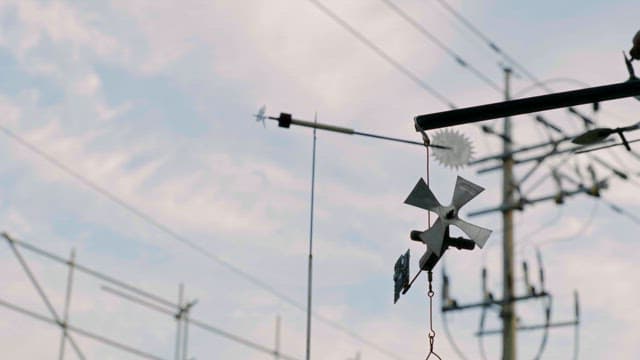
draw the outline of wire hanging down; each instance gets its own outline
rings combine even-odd
[[[434,345],[436,333],[433,327],[433,297],[435,293],[432,288],[432,283],[433,277],[432,272],[430,269],[428,272],[428,289],[427,293],[429,300],[429,329],[428,334],[429,348],[429,352],[425,360],[428,360],[432,355],[436,358],[442,360],[442,359],[434,350]]]

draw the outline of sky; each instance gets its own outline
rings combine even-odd
[[[270,120],[263,126],[252,117],[263,104],[272,117],[283,112],[357,130],[419,141],[412,122],[416,115],[503,100],[503,66],[508,63],[452,16],[438,0],[390,0],[472,67],[499,86],[494,90],[403,19],[384,1],[200,1],[87,1],[0,0],[0,127],[0,231],[66,258],[74,248],[77,262],[175,302],[182,282],[187,300],[198,300],[190,316],[270,348],[274,346],[276,316],[281,318],[281,352],[302,360],[305,349],[305,312],[292,305],[306,302],[312,141],[309,128],[280,129]],[[318,131],[314,231],[312,359],[413,359],[427,356],[427,307],[424,276],[395,306],[392,302],[393,264],[410,247],[413,273],[425,247],[408,240],[409,231],[427,227],[425,212],[402,203],[419,178],[426,177],[427,157],[422,147]],[[592,165],[599,177],[611,180],[601,199],[582,194],[566,199],[562,206],[549,202],[529,206],[515,215],[516,291],[525,292],[521,262],[530,264],[532,281],[538,286],[536,248],[543,256],[546,290],[553,295],[552,320],[573,320],[573,291],[579,291],[581,312],[579,358],[638,359],[637,263],[639,223],[610,209],[609,203],[637,215],[640,160],[621,148],[592,155],[568,155],[545,161],[523,185],[529,199],[558,191],[549,174],[553,167],[574,175]],[[452,0],[448,3],[553,91],[620,82],[628,77],[622,58],[638,28],[635,1],[538,1],[532,2]],[[70,311],[70,323],[169,360],[174,357],[175,320],[102,290],[103,282],[76,272]],[[435,351],[445,359],[460,358],[447,339],[440,307],[441,271],[445,268],[451,280],[451,295],[461,304],[481,300],[481,269],[487,267],[490,292],[501,296],[501,220],[498,214],[469,218],[464,210],[461,217],[495,231],[485,248],[469,252],[450,250],[435,271]],[[0,344],[7,359],[45,359],[58,352],[61,329],[1,307]],[[443,203],[449,201],[457,174],[487,189],[463,209],[469,211],[495,206],[501,202],[500,172],[478,173],[479,166],[452,170],[429,160],[431,189]],[[47,310],[6,241],[0,248],[0,299],[46,315]],[[500,336],[476,338],[481,311],[471,310],[447,315],[449,331],[467,359],[481,359],[481,342],[488,359],[501,358]],[[189,357],[199,359],[265,359],[274,357],[192,327],[189,333]],[[21,252],[58,312],[62,313],[68,268],[25,251]],[[598,114],[588,106],[577,107],[604,127],[635,124],[640,103],[631,98],[602,103]],[[543,358],[569,358],[573,354],[574,330],[570,327],[550,330]],[[454,128],[472,141],[476,158],[499,153],[502,143],[473,124]],[[525,116],[513,117],[514,141],[518,146],[546,141],[549,132]],[[88,359],[138,359],[77,334],[74,338]],[[543,338],[542,330],[518,333],[518,358],[534,358]],[[520,325],[544,323],[542,300],[517,303]],[[509,84],[513,98],[544,94],[517,68]],[[584,131],[581,120],[561,109],[543,115],[569,134]],[[380,56],[380,50],[448,100],[438,99]],[[378,54],[321,10],[321,3],[374,44]],[[499,313],[488,311],[484,328],[500,329]],[[626,182],[612,175],[604,163],[630,175]],[[531,165],[516,168],[516,177],[522,177]],[[78,358],[67,348],[66,359]],[[486,123],[499,129],[500,121]]]

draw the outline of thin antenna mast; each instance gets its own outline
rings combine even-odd
[[[316,134],[317,128],[313,127],[313,139],[312,162],[311,192],[310,199],[310,218],[309,241],[308,270],[308,285],[307,308],[307,317],[306,340],[306,360],[310,360],[311,322],[311,318],[312,310],[311,312],[312,298],[312,272],[313,250],[313,235],[314,213],[315,176],[316,162],[316,141],[317,139]],[[314,118],[314,123],[317,123],[317,112]]]

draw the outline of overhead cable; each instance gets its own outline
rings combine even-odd
[[[419,86],[446,105],[452,109],[456,108],[453,102],[420,78],[417,74],[410,70],[388,54],[378,46],[321,2],[317,0],[308,0],[326,15],[356,38],[389,64],[402,73]]]

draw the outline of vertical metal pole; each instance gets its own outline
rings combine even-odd
[[[183,313],[183,320],[184,318],[183,325],[184,327],[182,339],[183,341],[182,352],[183,350],[182,358],[183,360],[187,360],[188,354],[188,336],[189,318],[189,314],[192,303],[187,303],[185,306],[185,310]]]
[[[312,271],[313,249],[313,235],[314,213],[315,174],[316,160],[316,127],[314,127],[313,132],[312,168],[311,190],[310,201],[310,219],[309,242],[308,269],[308,285],[307,308],[307,317],[306,340],[306,360],[310,360],[311,324],[312,286]],[[313,122],[317,124],[317,113]]]
[[[180,360],[181,348],[181,328],[183,312],[183,296],[184,288],[182,282],[179,286],[178,307],[178,312],[175,317],[177,322],[176,338],[175,351],[175,360]]]
[[[280,358],[280,325],[281,319],[279,315],[276,317],[275,336],[275,349],[274,356],[275,360],[279,360]]]
[[[514,296],[514,269],[513,246],[514,235],[513,218],[513,211],[510,205],[514,203],[513,158],[511,154],[503,158],[503,204],[507,210],[503,211],[503,302],[501,314],[503,323],[503,360],[516,360],[516,327],[515,304],[512,300]],[[505,154],[510,154],[512,149],[512,145],[510,141],[512,137],[511,119],[507,116],[504,120],[503,141],[503,150]],[[505,100],[510,100],[510,80],[512,69],[508,67],[504,67],[505,85]]]
[[[73,278],[75,263],[75,251],[76,250],[72,249],[69,262],[66,264],[69,266],[64,307],[63,317],[61,326],[62,328],[62,333],[59,351],[59,360],[63,360],[65,353],[65,348],[68,335],[67,330],[67,326],[68,322],[72,288],[73,284]]]

